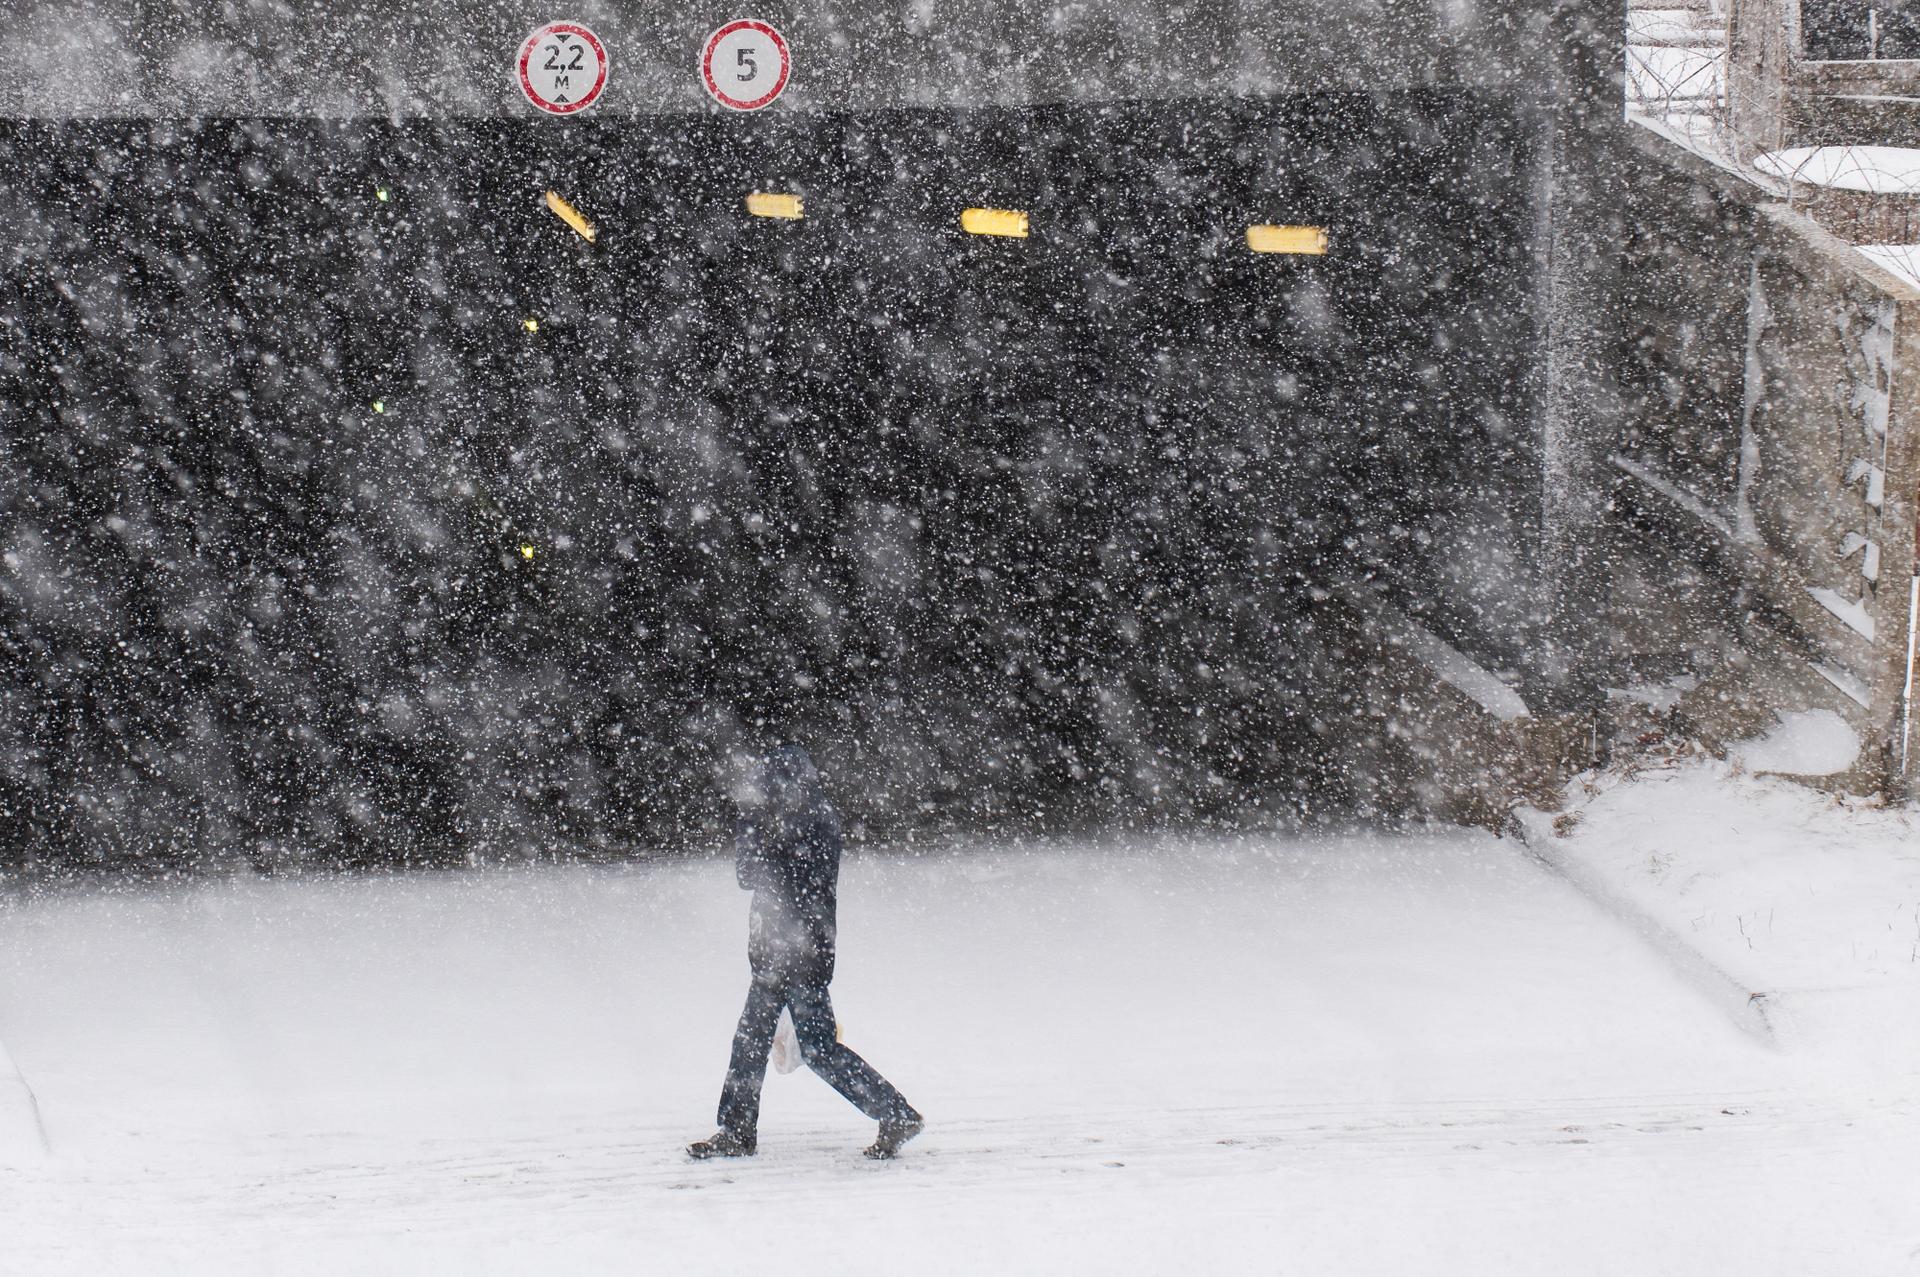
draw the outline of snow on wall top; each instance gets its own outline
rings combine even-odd
[[[1798,147],[1769,152],[1756,157],[1753,165],[1762,172],[1789,181],[1832,188],[1878,194],[1903,195],[1920,194],[1920,149],[1877,145],[1846,145],[1842,146]]]
[[[1025,0],[911,0],[885,5],[849,0],[721,6],[683,1],[581,0],[557,6],[532,6],[501,0],[373,0],[334,5],[317,0],[230,0],[223,4],[149,4],[136,0],[22,0],[0,27],[0,116],[35,118],[230,116],[390,117],[503,115],[529,111],[507,73],[509,58],[525,35],[543,22],[568,18],[591,24],[609,47],[612,71],[600,113],[696,113],[711,109],[694,71],[703,37],[729,17],[756,16],[782,27],[795,54],[793,81],[777,110],[869,109],[894,105],[957,106],[1241,95],[1461,84],[1532,95],[1552,74],[1548,45],[1565,34],[1544,16],[1549,5],[1483,5],[1474,0],[1201,0],[1177,5]],[[1590,40],[1625,28],[1603,4],[1570,20]]]

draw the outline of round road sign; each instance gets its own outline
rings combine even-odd
[[[733,110],[752,111],[769,105],[785,90],[792,62],[786,41],[775,27],[760,20],[746,19],[731,21],[713,32],[704,44],[700,67],[702,81],[708,93],[720,104]]]
[[[536,29],[521,45],[516,62],[518,84],[529,101],[541,110],[558,116],[585,110],[598,99],[606,83],[609,62],[604,46],[590,28],[575,22],[553,22]]]

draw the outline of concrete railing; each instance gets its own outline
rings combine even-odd
[[[1853,790],[1910,794],[1916,776],[1910,761],[1915,580],[1915,497],[1920,488],[1920,287],[1777,200],[1770,191],[1653,142],[1648,153],[1713,196],[1710,213],[1669,206],[1672,222],[1650,236],[1691,251],[1700,276],[1719,279],[1690,298],[1694,310],[1728,319],[1674,365],[1719,372],[1713,393],[1644,400],[1630,436],[1613,457],[1625,509],[1644,521],[1635,570],[1644,592],[1620,603],[1622,642],[1646,648],[1662,633],[1722,633],[1738,650],[1690,707],[1710,737],[1763,728],[1771,710],[1823,707],[1843,715],[1864,743],[1857,763],[1834,782]],[[1685,297],[1648,294],[1630,309],[1635,330],[1699,329]],[[1627,365],[1650,357],[1630,346]]]
[[[1842,692],[1870,745],[1882,744],[1883,766],[1910,776],[1906,725],[1915,561],[1916,434],[1920,434],[1920,291],[1796,213],[1769,205],[1756,255],[1751,311],[1746,455],[1735,527],[1771,569],[1764,583],[1813,644],[1815,671]]]

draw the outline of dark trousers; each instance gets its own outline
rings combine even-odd
[[[904,1117],[914,1112],[902,1095],[859,1055],[836,1040],[836,1021],[825,985],[755,976],[736,1030],[728,1072],[717,1114],[720,1128],[749,1138],[756,1133],[763,1079],[782,1007],[790,1010],[803,1060],[809,1067],[866,1116],[875,1120]]]

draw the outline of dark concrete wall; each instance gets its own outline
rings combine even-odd
[[[717,815],[716,771],[734,747],[789,733],[816,742],[850,816],[872,827],[1200,817],[1372,802],[1373,775],[1327,750],[1330,722],[1389,737],[1397,709],[1353,700],[1371,651],[1323,607],[1332,582],[1397,580],[1427,598],[1456,576],[1498,582],[1534,454],[1521,371],[1535,360],[1527,233],[1536,136],[1491,102],[1447,94],[1232,103],[590,122],[91,122],[0,126],[0,219],[19,247],[0,259],[0,470],[0,800],[14,855],[149,862],[395,860],[660,845]],[[1256,257],[1241,238],[1254,219],[1327,224],[1339,251],[1323,258]],[[981,242],[958,232],[956,208],[1014,194],[1033,212],[1032,240]],[[810,204],[804,223],[758,223],[740,208],[771,154]],[[549,182],[575,194],[602,232],[590,249],[540,205]]]
[[[17,4],[0,27],[0,115],[17,117],[0,158],[0,228],[12,230],[0,398],[31,417],[10,445],[33,535],[19,580],[77,582],[11,596],[19,670],[72,682],[19,689],[0,798],[53,854],[374,857],[552,844],[620,848],[711,814],[710,765],[733,745],[795,723],[825,737],[855,813],[879,821],[1198,816],[1345,788],[1363,806],[1376,778],[1327,757],[1328,721],[1399,729],[1366,716],[1344,680],[1378,676],[1378,653],[1324,617],[1322,583],[1353,575],[1395,586],[1421,622],[1504,672],[1586,668],[1548,620],[1592,615],[1590,595],[1540,581],[1572,559],[1538,552],[1543,522],[1575,546],[1595,524],[1592,310],[1619,246],[1598,161],[1618,120],[1619,7],[1408,0],[1338,6],[1201,4],[1174,11],[1088,4],[754,10],[786,28],[798,60],[789,97],[754,119],[718,118],[693,77],[701,35],[739,10],[595,3],[560,12],[476,3],[358,7]],[[605,105],[568,125],[533,118],[506,74],[521,35],[557,16],[593,23],[613,52]],[[1252,219],[1329,224],[1342,251],[1323,261],[1252,260],[1236,237]],[[1018,258],[958,236],[952,214],[965,201],[1029,207],[1041,231]],[[804,191],[815,214],[787,243],[739,217],[742,190],[776,183]],[[820,522],[746,518],[762,463],[804,445],[820,455],[767,501],[825,510]],[[588,252],[538,206],[547,183],[582,195],[606,235]],[[453,652],[452,692],[430,702],[392,699],[435,652]],[[875,615],[912,604],[927,643],[902,654]],[[923,593],[890,584],[889,543],[927,555]],[[776,559],[813,568],[797,585],[746,553],[771,534]],[[195,656],[219,627],[236,646],[217,662]],[[156,660],[189,675],[163,687],[139,682]],[[1057,470],[1074,500],[1023,491]],[[202,609],[236,578],[265,592]],[[540,304],[543,336],[521,342],[520,312]],[[1063,544],[1056,505],[1086,523]]]

